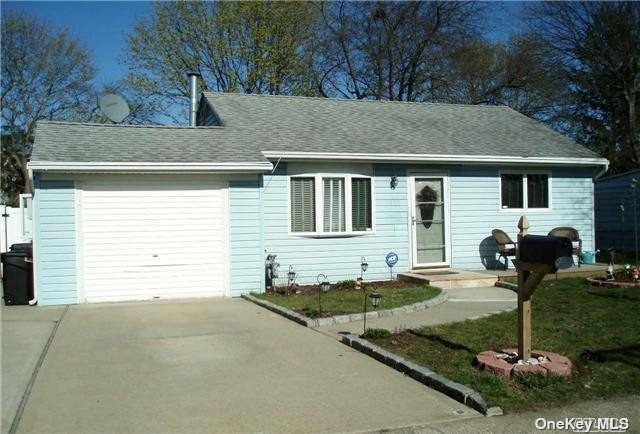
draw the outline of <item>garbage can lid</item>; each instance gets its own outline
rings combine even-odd
[[[31,253],[32,251],[32,243],[18,243],[11,245],[10,250],[12,252],[16,252]]]

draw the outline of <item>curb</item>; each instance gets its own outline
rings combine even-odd
[[[501,415],[503,411],[498,407],[489,407],[480,393],[468,387],[450,380],[430,370],[387,351],[378,346],[371,343],[352,334],[342,335],[341,342],[373,358],[429,387],[443,393],[456,400],[488,416]]]
[[[495,282],[494,286],[512,290],[513,291],[517,292],[517,284],[512,283],[503,281],[498,281],[496,282]]]
[[[313,319],[304,316],[296,312],[265,300],[259,299],[249,294],[242,294],[241,297],[307,327],[313,328],[327,326],[337,324],[342,324],[364,320],[364,313],[360,313],[340,315],[330,317]],[[441,289],[440,294],[435,297],[428,300],[390,309],[367,312],[367,320],[404,314],[424,310],[443,303],[447,301],[449,296],[447,292]]]

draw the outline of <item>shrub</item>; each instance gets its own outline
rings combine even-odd
[[[342,280],[344,281],[339,281],[332,285],[332,289],[339,290],[352,290],[356,288],[356,281],[354,280]]]
[[[367,328],[365,332],[361,335],[361,337],[369,339],[380,339],[389,337],[393,334],[388,330],[380,328]]]
[[[306,309],[305,312],[306,316],[310,318],[315,318],[319,316],[319,314],[318,310],[311,308],[310,309]]]

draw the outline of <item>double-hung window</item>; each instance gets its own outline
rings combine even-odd
[[[503,173],[500,175],[501,209],[548,209],[550,202],[549,175],[545,173]]]
[[[372,188],[371,178],[357,175],[344,175],[328,174],[326,175],[300,176],[291,176],[290,181],[290,217],[292,233],[325,234],[347,234],[373,231]]]

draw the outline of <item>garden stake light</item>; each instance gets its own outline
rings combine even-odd
[[[318,299],[319,305],[318,316],[320,317],[322,313],[322,309],[321,300],[322,294],[328,292],[330,289],[330,283],[327,279],[327,276],[322,273],[320,273],[317,277],[317,281],[319,285],[318,292]]]
[[[361,258],[361,280],[363,277],[363,273],[367,271],[368,267],[368,262],[367,264],[366,259],[363,255]]]
[[[364,303],[364,316],[363,321],[364,319],[363,326],[363,336],[366,332],[366,328],[367,310],[367,295],[365,287],[363,282]]]
[[[374,292],[369,295],[369,297],[371,300],[372,305],[375,309],[379,306],[382,296],[379,292]],[[365,305],[364,318],[363,335],[366,334],[366,310],[367,300],[366,291],[365,293]]]
[[[370,294],[369,296],[370,300],[371,298],[372,306],[377,309],[381,301],[382,296],[383,295],[377,292],[374,292]]]
[[[637,188],[638,180],[635,178],[633,178],[630,186],[631,186],[633,193],[634,218],[634,226],[635,248],[635,266],[637,267],[639,266],[638,259],[638,231],[637,208]]]
[[[293,268],[292,265],[290,265],[289,270],[287,274],[288,279],[287,290],[287,295],[290,291],[291,287],[292,287],[296,277],[296,273]]]

